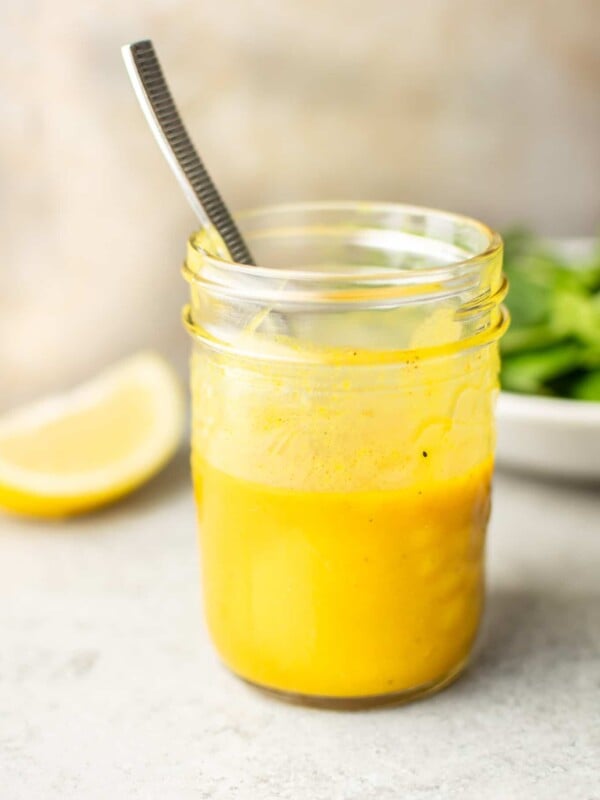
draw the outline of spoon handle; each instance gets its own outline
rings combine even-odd
[[[216,228],[228,252],[219,254],[238,263],[254,264],[251,254],[231,215],[199,156],[181,119],[165,79],[151,41],[144,40],[123,46],[122,52],[128,73],[138,100],[153,134],[173,172],[178,180],[190,204],[206,230],[211,232]]]

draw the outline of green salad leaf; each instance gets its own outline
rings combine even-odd
[[[600,369],[586,374],[574,382],[572,389],[572,396],[576,399],[600,402]]]
[[[600,401],[600,245],[590,258],[575,261],[567,258],[532,234],[521,229],[515,229],[504,234],[505,252],[505,269],[510,285],[507,303],[511,316],[511,326],[501,344],[503,358],[501,380],[504,389],[516,392],[561,396],[590,401]]]

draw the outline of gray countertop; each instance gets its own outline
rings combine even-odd
[[[474,664],[458,683],[433,698],[404,707],[357,713],[333,713],[287,706],[259,695],[226,673],[217,663],[201,621],[194,515],[184,456],[151,484],[125,502],[96,515],[67,523],[43,524],[0,518],[0,631],[0,796],[2,800],[172,798],[346,800],[455,798],[479,800],[600,799],[600,491],[538,482],[518,476],[498,475],[488,553],[490,587],[485,625]]]

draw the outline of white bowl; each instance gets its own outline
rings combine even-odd
[[[551,476],[590,481],[600,481],[600,403],[523,395],[501,392],[498,403],[497,414],[498,439],[497,446],[497,460],[500,466],[508,466]]]
[[[576,480],[600,481],[600,402],[590,402],[501,392],[497,410],[498,430],[497,459],[499,464],[556,477],[563,477]],[[549,239],[547,243],[569,261],[588,256],[597,244],[595,238]]]

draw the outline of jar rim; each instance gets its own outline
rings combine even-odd
[[[247,346],[258,331],[274,342],[286,343],[293,319],[305,323],[318,314],[325,320],[350,311],[360,313],[347,319],[364,329],[367,318],[360,312],[397,312],[400,317],[379,317],[396,330],[400,320],[413,327],[417,317],[425,321],[439,310],[450,316],[458,349],[478,346],[501,335],[508,319],[501,306],[508,285],[502,271],[502,239],[491,228],[467,216],[415,206],[387,203],[319,202],[279,205],[244,212],[240,218],[250,246],[280,262],[280,268],[231,263],[222,257],[222,242],[203,229],[190,237],[183,273],[191,288],[191,305],[183,319],[191,334],[219,348],[218,342],[240,348],[240,333]],[[418,346],[423,357],[441,353],[430,331],[428,342]],[[305,263],[306,269],[284,269],[287,264]],[[384,361],[396,350],[385,345]]]
[[[267,205],[242,211],[234,216],[242,223],[268,215],[310,212],[329,212],[398,213],[440,220],[470,228],[484,237],[485,245],[475,253],[442,266],[420,267],[416,270],[404,267],[390,267],[365,274],[354,270],[333,272],[292,268],[283,268],[244,264],[230,260],[201,246],[197,240],[202,229],[191,234],[187,243],[191,250],[201,255],[206,265],[239,277],[246,277],[285,280],[291,283],[299,282],[324,283],[334,278],[337,284],[359,280],[364,284],[372,285],[397,283],[418,286],[448,281],[461,275],[472,267],[494,258],[502,250],[502,239],[495,230],[476,219],[466,215],[417,205],[387,202],[324,201],[291,203]],[[203,279],[185,263],[184,270],[185,278],[193,282],[197,279]]]
[[[285,349],[247,352],[229,342],[218,338],[199,326],[194,320],[191,305],[186,303],[182,311],[182,323],[193,339],[212,350],[225,355],[234,353],[236,360],[248,360],[253,363],[258,362],[287,363],[293,366],[301,363],[324,368],[343,365],[350,366],[354,368],[380,366],[394,367],[401,363],[413,363],[438,358],[447,358],[469,351],[474,351],[492,344],[502,338],[510,323],[510,317],[506,307],[500,304],[498,308],[498,316],[490,327],[481,330],[467,338],[444,344],[413,348],[405,348],[359,351],[355,345],[335,348],[330,348],[328,359],[324,360],[319,354],[319,348],[303,347],[301,357],[293,358],[294,348],[286,347],[286,336],[273,337],[275,342],[282,345]]]

